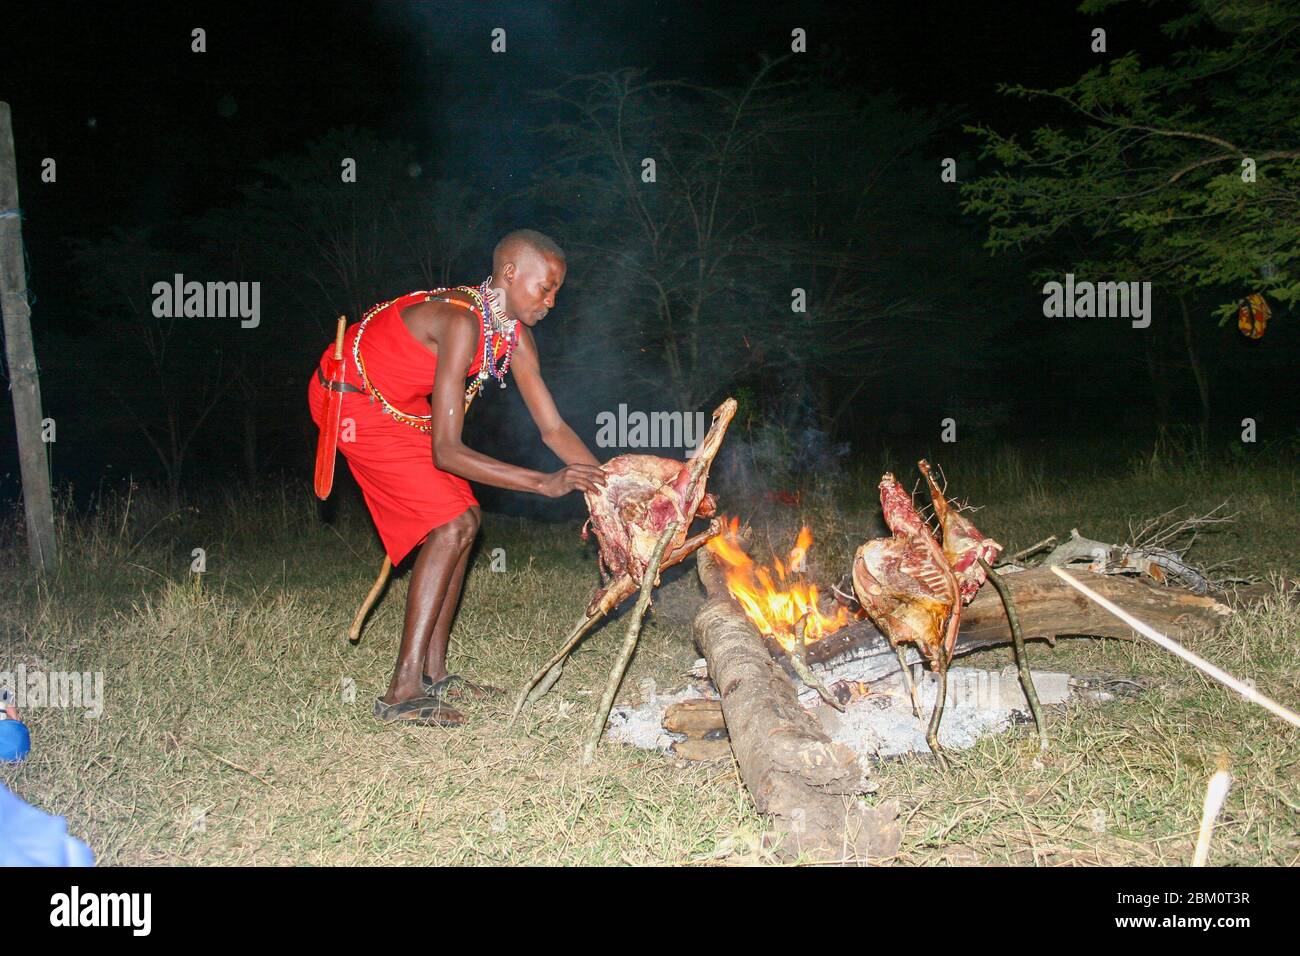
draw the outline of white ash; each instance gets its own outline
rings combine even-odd
[[[605,734],[610,740],[629,744],[638,748],[668,751],[674,742],[686,739],[685,735],[666,731],[662,724],[667,708],[673,704],[690,699],[719,699],[713,684],[705,680],[690,680],[684,687],[672,692],[658,693],[652,680],[643,681],[631,705],[616,705],[611,709]]]
[[[918,720],[912,713],[910,698],[900,674],[872,683],[869,695],[848,703],[842,714],[825,705],[812,689],[801,690],[800,701],[817,716],[831,740],[847,745],[865,756],[894,756],[910,752],[929,753],[924,734],[938,693],[936,675],[924,671],[916,682],[922,717]],[[1006,731],[1016,713],[1022,721],[1028,717],[1028,708],[1014,666],[999,671],[952,667],[948,676],[948,698],[939,733],[940,745],[951,750],[969,749],[983,736]],[[692,678],[684,687],[670,693],[656,693],[651,681],[641,688],[638,701],[612,709],[606,734],[612,740],[647,749],[666,751],[685,736],[664,731],[662,723],[667,707],[682,700],[719,697],[712,683],[703,678],[702,661],[688,672]],[[1032,671],[1032,675],[1041,705],[1064,703],[1071,695],[1071,676],[1065,673]]]
[[[922,718],[914,717],[908,692],[900,674],[874,683],[868,696],[849,703],[842,714],[819,702],[814,691],[809,700],[829,737],[864,754],[884,757],[913,752],[928,752],[925,734],[937,695],[937,677],[926,671],[916,683]],[[1000,672],[967,668],[953,668],[949,670],[947,701],[939,731],[939,745],[951,750],[969,749],[983,736],[1003,732],[1010,726],[1013,713],[1028,714],[1028,708],[1014,667]],[[1070,696],[1069,674],[1031,672],[1042,705],[1062,703]]]

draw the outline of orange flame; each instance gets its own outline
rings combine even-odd
[[[729,591],[758,630],[776,640],[787,651],[794,647],[798,621],[807,615],[804,627],[804,643],[809,644],[850,623],[854,618],[845,607],[837,607],[833,616],[824,615],[818,607],[817,585],[801,580],[807,554],[814,538],[807,527],[802,527],[788,557],[788,566],[774,557],[771,568],[756,565],[738,538],[739,522],[735,516],[726,520],[723,533],[709,541],[707,546],[722,567]]]

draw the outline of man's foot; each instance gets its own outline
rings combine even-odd
[[[493,686],[476,684],[457,674],[449,674],[437,682],[426,675],[422,675],[422,686],[426,696],[439,700],[480,700],[503,695],[503,690]]]
[[[385,723],[424,726],[458,727],[466,723],[468,719],[461,712],[447,705],[440,699],[430,696],[423,696],[391,704],[387,703],[381,698],[376,698],[373,710],[374,716]]]

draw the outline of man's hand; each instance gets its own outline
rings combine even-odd
[[[537,492],[548,497],[559,497],[576,490],[598,494],[605,484],[606,476],[599,466],[584,464],[573,464],[547,475]]]

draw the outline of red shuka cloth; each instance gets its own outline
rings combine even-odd
[[[343,392],[339,447],[360,487],[389,558],[397,565],[431,531],[479,504],[466,480],[434,466],[431,436],[392,418],[378,400],[360,392]],[[360,352],[369,379],[397,410],[414,415],[428,415],[438,358],[413,337],[400,318],[399,309],[428,298],[429,292],[413,292],[394,300],[371,319],[362,338]],[[344,382],[361,388],[352,350],[360,323],[347,327],[344,340]],[[308,400],[313,420],[320,426],[327,393],[314,370],[309,383]],[[475,357],[467,373],[472,379],[482,366],[483,339],[482,324],[476,311],[466,316],[480,324]],[[493,334],[494,355],[499,356],[505,347],[500,335]],[[322,371],[333,354],[332,344],[322,354],[319,367]],[[346,442],[350,418],[354,424],[354,440]]]

